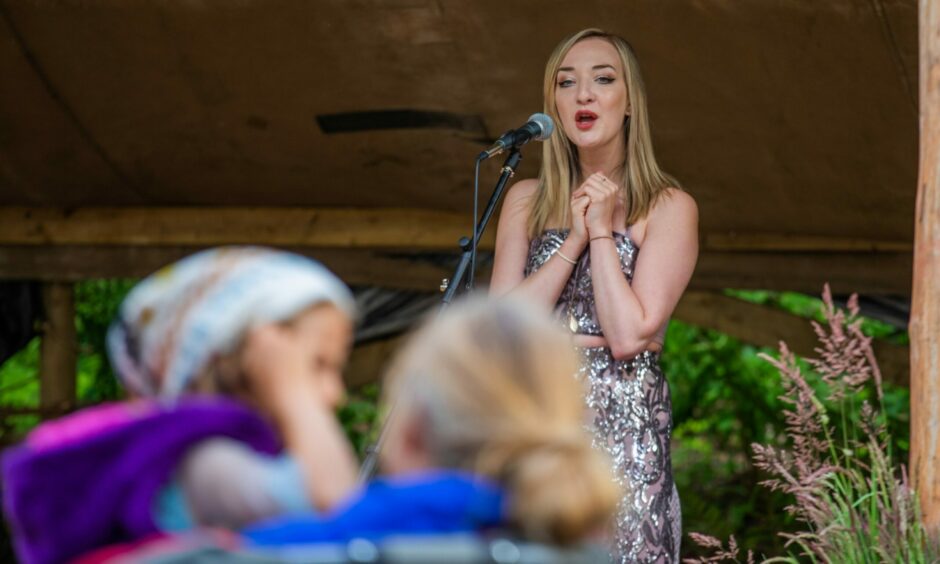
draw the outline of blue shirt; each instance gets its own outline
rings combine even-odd
[[[473,532],[500,527],[505,524],[505,495],[499,486],[484,478],[466,473],[453,471],[435,471],[431,472],[375,480],[359,495],[334,511],[324,515],[310,513],[271,520],[244,530],[243,535],[250,543],[264,546],[344,541],[359,538],[378,540],[391,535],[412,534],[440,534]]]

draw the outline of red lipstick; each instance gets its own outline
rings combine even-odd
[[[586,110],[579,110],[575,115],[575,121],[576,127],[580,130],[589,130],[594,124],[598,117],[596,113]]]

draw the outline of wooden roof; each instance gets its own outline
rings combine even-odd
[[[694,284],[700,287],[776,287],[817,291],[824,280],[833,280],[837,290],[908,294],[917,168],[917,4],[912,0],[685,0],[681,1],[409,0],[68,0],[4,0],[0,7],[0,200],[8,231],[48,233],[34,221],[33,208],[71,209],[126,206],[168,214],[177,206],[419,209],[468,218],[472,191],[472,160],[484,143],[541,108],[541,78],[545,59],[559,38],[585,26],[599,26],[625,35],[637,50],[646,79],[658,158],[700,203],[703,254]],[[159,235],[101,241],[91,238],[25,240],[15,234],[0,237],[0,276],[13,277],[27,250],[47,254],[66,244],[87,252],[89,246],[186,245]],[[535,173],[540,150],[533,145],[525,149],[523,175]],[[486,166],[482,186],[490,186],[499,164]],[[243,224],[220,222],[217,231],[244,232]],[[286,216],[273,214],[271,230]],[[170,224],[162,232],[191,228]]]

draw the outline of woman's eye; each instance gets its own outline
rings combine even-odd
[[[574,84],[574,81],[570,79],[562,79],[558,81],[558,85],[559,87],[564,88],[568,87]]]
[[[596,78],[596,81],[601,84],[610,84],[614,82],[616,78],[605,76],[601,76]]]

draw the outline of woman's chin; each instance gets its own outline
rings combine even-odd
[[[588,134],[586,135],[580,135],[572,139],[572,143],[580,149],[591,149],[599,147],[605,144],[605,140],[600,137],[601,136]]]

